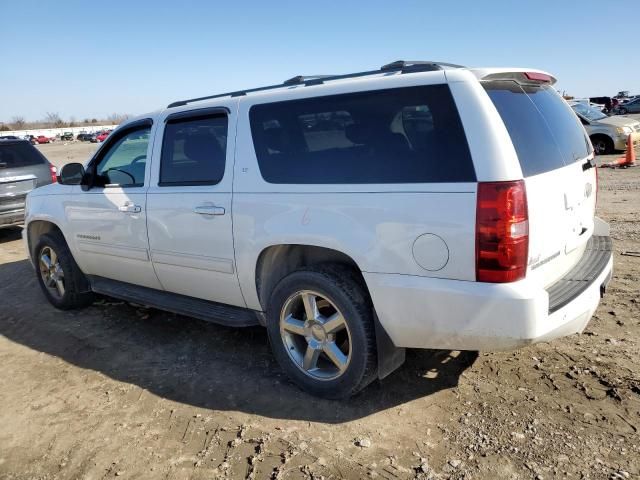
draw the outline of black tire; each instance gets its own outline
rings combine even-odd
[[[94,295],[90,291],[88,281],[77,265],[62,235],[58,232],[51,232],[40,236],[33,252],[33,257],[36,270],[36,275],[41,288],[50,303],[55,307],[62,310],[67,310],[85,307],[93,303]],[[60,267],[63,273],[64,293],[62,296],[52,288],[47,286],[41,272],[40,259],[44,249],[51,249],[55,254]]]
[[[611,138],[604,135],[593,135],[591,139],[596,155],[606,155],[614,153],[614,144]]]
[[[331,399],[345,398],[354,395],[373,381],[377,376],[377,355],[372,302],[361,281],[353,270],[337,265],[327,265],[315,268],[293,272],[281,280],[274,289],[270,297],[267,310],[267,329],[272,350],[276,359],[281,367],[294,383],[307,392],[316,396]],[[296,364],[289,354],[280,329],[280,317],[285,305],[294,294],[306,290],[315,291],[332,303],[341,312],[347,327],[350,338],[349,361],[343,372],[337,378],[320,380],[312,377]]]
[[[625,115],[629,112],[628,111],[626,108],[622,107],[618,109],[618,111],[620,115]]]

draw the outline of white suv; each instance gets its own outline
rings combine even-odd
[[[441,63],[399,61],[370,72],[328,77],[296,77],[281,85],[177,102],[160,111],[131,120],[114,131],[86,166],[68,163],[61,171],[59,183],[35,190],[28,197],[24,238],[44,293],[53,305],[64,310],[89,304],[94,292],[228,325],[265,325],[277,362],[296,383],[313,394],[333,398],[355,394],[376,378],[387,376],[404,361],[404,348],[507,349],[582,331],[596,309],[613,269],[608,225],[594,216],[597,180],[592,147],[578,118],[552,87],[555,79],[544,72],[522,69],[469,69]]]

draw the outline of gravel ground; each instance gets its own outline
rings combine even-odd
[[[640,168],[600,171],[598,214],[611,223],[615,249],[615,273],[605,298],[585,333],[513,352],[487,353],[409,350],[406,364],[384,381],[373,384],[357,397],[341,402],[318,400],[302,393],[282,375],[269,352],[266,334],[262,328],[232,329],[104,298],[83,311],[59,312],[47,303],[39,289],[16,230],[0,230],[0,479],[203,478],[332,478],[537,479],[564,478],[613,479],[636,478],[640,475],[640,300],[638,293],[640,258],[622,253],[640,250]],[[86,160],[96,145],[59,143],[39,147],[55,164]],[[598,159],[608,162],[620,155]]]

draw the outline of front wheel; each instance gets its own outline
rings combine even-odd
[[[88,284],[76,263],[62,235],[53,232],[44,235],[40,238],[34,250],[34,260],[36,264],[37,276],[40,286],[50,303],[57,308],[65,310],[83,307],[89,305],[93,300],[93,294],[80,286]]]
[[[377,358],[372,305],[369,296],[353,271],[339,266],[329,266],[323,268],[295,271],[281,280],[272,293],[267,312],[267,329],[274,356],[285,373],[302,389],[316,396],[335,399],[351,396],[363,389],[376,378]]]
[[[625,107],[619,109],[619,114],[624,115],[625,115],[629,112],[628,111]]]
[[[614,145],[612,140],[606,136],[602,136],[598,135],[591,138],[592,144],[596,155],[604,155],[613,153],[614,149]]]

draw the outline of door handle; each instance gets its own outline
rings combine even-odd
[[[206,215],[225,215],[225,208],[213,205],[201,205],[195,207],[193,211],[197,214]]]
[[[140,213],[142,208],[138,205],[136,205],[132,202],[128,201],[123,205],[118,207],[118,211],[125,213]]]

